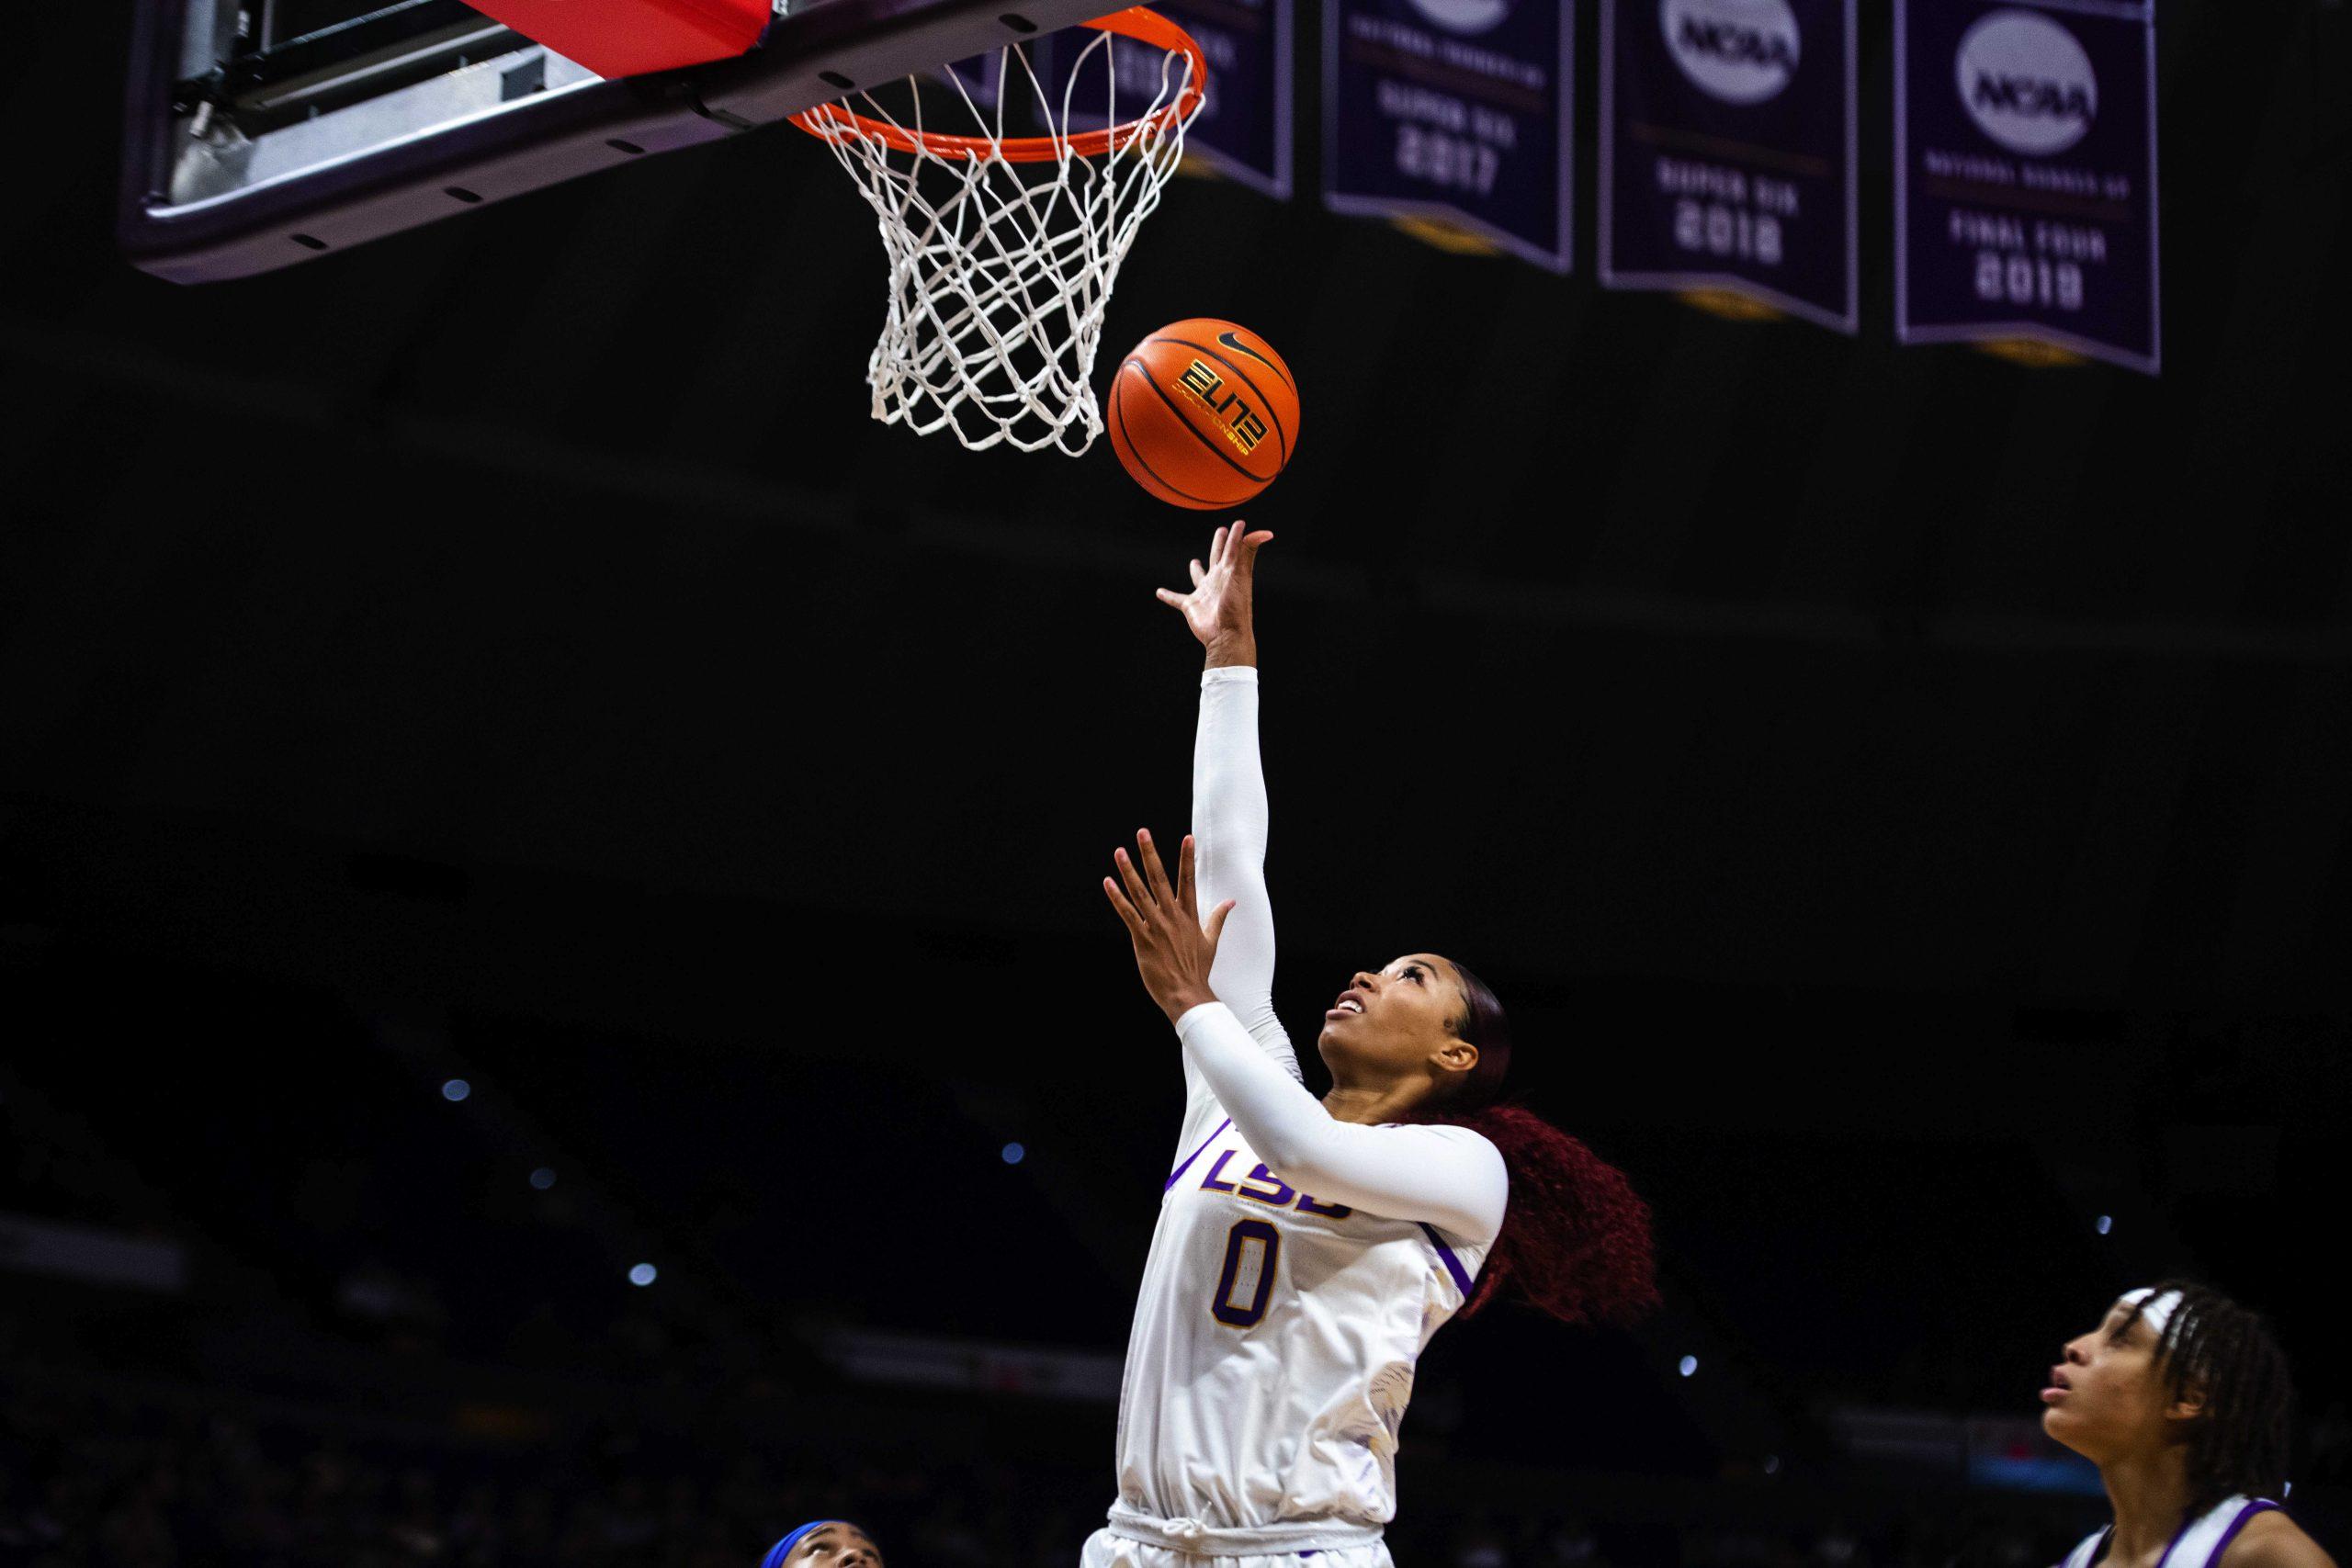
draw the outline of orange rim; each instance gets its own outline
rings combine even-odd
[[[912,132],[892,123],[856,113],[839,103],[822,105],[790,118],[793,125],[827,141],[857,136],[879,141],[897,151],[911,153],[925,152],[945,159],[1001,160],[1012,163],[1049,161],[1067,155],[1097,157],[1122,147],[1148,130],[1158,130],[1187,118],[1202,101],[1206,74],[1205,59],[1196,42],[1183,29],[1145,6],[1136,6],[1080,24],[1091,28],[1131,38],[1183,55],[1189,62],[1190,77],[1176,101],[1156,112],[1126,124],[1066,137],[1043,136],[1002,139]]]

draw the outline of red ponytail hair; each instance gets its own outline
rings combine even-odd
[[[1480,1050],[1479,1061],[1462,1085],[1423,1119],[1468,1126],[1497,1145],[1510,1174],[1510,1194],[1504,1224],[1462,1314],[1475,1314],[1505,1288],[1563,1322],[1629,1322],[1658,1303],[1650,1210],[1623,1173],[1588,1147],[1521,1106],[1497,1102],[1511,1054],[1509,1023],[1498,1000],[1483,981],[1455,963],[1466,1007],[1457,1033]]]
[[[1476,1313],[1504,1287],[1563,1322],[1629,1322],[1657,1303],[1650,1210],[1623,1175],[1584,1145],[1521,1106],[1498,1104],[1455,1119],[1496,1143],[1510,1172],[1510,1196],[1504,1225],[1463,1313]]]

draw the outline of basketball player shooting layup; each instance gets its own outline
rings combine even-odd
[[[1252,592],[1255,555],[1272,536],[1236,525],[1217,531],[1207,567],[1193,561],[1190,593],[1159,591],[1207,648],[1194,756],[1193,820],[1172,886],[1147,832],[1103,888],[1130,933],[1145,986],[1177,1029],[1188,1090],[1182,1134],[1143,1278],[1125,1367],[1117,1440],[1118,1499],[1082,1554],[1083,1568],[1169,1568],[1199,1557],[1247,1560],[1242,1568],[1387,1568],[1382,1529],[1396,1512],[1394,1458],[1418,1355],[1440,1325],[1507,1284],[1563,1321],[1626,1317],[1655,1299],[1648,1211],[1620,1173],[1528,1111],[1497,1103],[1510,1052],[1505,1017],[1492,992],[1456,962],[1416,953],[1355,976],[1325,1016],[1317,1044],[1334,1084],[1320,1104],[1308,1091],[1270,999],[1275,949],[1263,870],[1268,810],[1259,759]],[[1197,900],[1215,906],[1204,932]]]
[[[2128,1292],[2111,1306],[2098,1327],[2070,1341],[2042,1395],[2046,1432],[2098,1464],[2113,1508],[2113,1523],[2088,1537],[2069,1554],[2062,1568],[2335,1568],[2329,1556],[2265,1495],[2282,1492],[2288,1458],[2289,1383],[2283,1357],[2261,1318],[2215,1291],[2185,1282],[2170,1281]]]

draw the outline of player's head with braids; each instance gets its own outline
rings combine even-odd
[[[1583,1144],[1501,1096],[1511,1056],[1511,1031],[1504,1009],[1491,988],[1461,964],[1425,953],[1400,958],[1378,973],[1363,973],[1329,1018],[1319,1045],[1336,1078],[1402,1078],[1426,1086],[1407,1119],[1468,1125],[1497,1145],[1510,1171],[1510,1191],[1502,1232],[1487,1258],[1464,1314],[1474,1313],[1500,1292],[1512,1292],[1565,1321],[1629,1321],[1657,1302],[1649,1209],[1623,1175]]]
[[[2192,1513],[2233,1495],[2277,1496],[2286,1477],[2291,1388],[2285,1359],[2263,1317],[2216,1290],[2187,1280],[2169,1280],[2120,1297],[2097,1328],[2070,1341],[2045,1398],[2044,1427],[2053,1438],[2103,1465],[2177,1447],[2183,1454]]]

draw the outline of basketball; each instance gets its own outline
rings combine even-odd
[[[1121,465],[1148,492],[1170,504],[1199,510],[1221,510],[1257,497],[1282,471],[1295,450],[1300,416],[1295,382],[1281,356],[1259,336],[1229,321],[1203,318],[1176,321],[1144,339],[1121,362],[1112,386],[1107,426]]]

